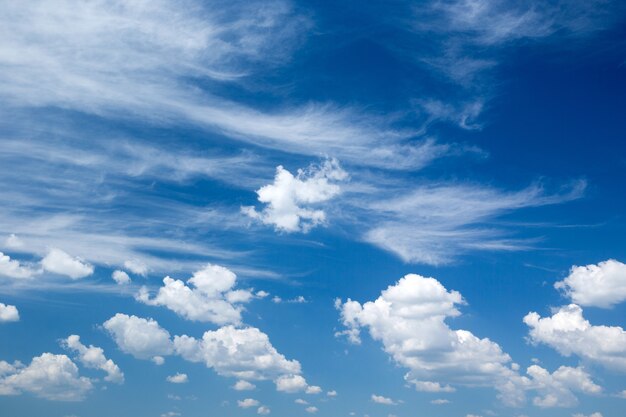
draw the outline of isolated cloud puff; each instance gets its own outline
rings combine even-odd
[[[570,274],[562,281],[555,283],[555,288],[561,291],[576,304],[584,306],[592,306],[604,308],[610,308],[617,304],[626,300],[626,264],[612,259],[597,264],[592,264],[584,266],[573,266],[570,271]]]
[[[168,331],[159,326],[157,322],[151,318],[146,319],[135,316],[129,316],[118,312],[115,316],[103,323],[103,327],[108,331],[121,350],[134,356],[141,359],[160,358],[173,352],[173,345]]]
[[[259,401],[251,398],[245,398],[247,399],[237,401],[238,407],[242,408],[246,408],[255,407],[259,405]]]
[[[11,257],[1,252],[0,253],[0,276],[3,276],[15,279],[27,279],[32,277],[37,274],[37,271],[23,265],[17,260],[11,259]]]
[[[107,373],[107,377],[103,378],[107,381],[120,384],[124,382],[124,374],[120,369],[111,359],[107,359],[102,348],[91,345],[88,347],[80,342],[80,336],[76,335],[71,335],[67,338],[61,341],[61,345],[67,349],[70,349],[78,354],[78,359],[86,368],[99,369]]]
[[[0,302],[0,322],[15,322],[20,320],[18,309],[13,305],[8,305]]]
[[[50,400],[61,401],[79,401],[83,399],[88,391],[92,389],[92,383],[88,378],[79,376],[78,367],[65,355],[57,355],[50,353],[45,353],[34,358],[28,366],[24,366],[18,363],[13,365],[0,361],[0,374],[0,395],[17,395],[24,392],[31,393],[38,397]]]
[[[120,270],[116,270],[112,273],[112,277],[115,282],[119,285],[124,285],[128,284],[132,281],[131,280],[129,276],[126,272]]]
[[[42,259],[41,263],[44,270],[61,275],[67,276],[73,279],[83,278],[94,273],[94,266],[84,262],[78,258],[73,257],[61,250],[55,248],[50,250],[46,256]]]
[[[602,365],[612,370],[626,372],[626,332],[619,326],[595,326],[583,317],[583,309],[574,303],[557,309],[552,316],[543,318],[537,312],[530,312],[523,319],[524,323],[529,326],[529,338],[531,342],[537,344],[542,343],[554,348],[561,354],[565,356],[577,355],[582,359]]]
[[[371,400],[376,403],[386,405],[397,405],[396,401],[388,397],[380,396],[381,395],[372,394],[371,396]]]
[[[174,375],[169,376],[166,378],[167,382],[168,382],[176,384],[181,384],[186,383],[188,382],[188,378],[187,374],[183,373],[177,373]]]
[[[295,176],[290,172],[281,166],[277,167],[274,182],[257,190],[258,200],[267,205],[260,213],[253,207],[243,207],[242,211],[249,216],[266,224],[274,226],[276,230],[286,232],[306,232],[326,221],[326,212],[315,206],[337,196],[341,190],[338,183],[346,179],[348,175],[340,166],[337,160],[328,159],[319,166],[310,166],[307,170],[299,169]]]
[[[164,306],[187,319],[196,321],[211,322],[219,325],[228,324],[240,324],[242,307],[238,304],[246,303],[254,297],[250,290],[235,290],[236,275],[228,269],[218,265],[208,264],[204,269],[195,272],[186,284],[181,280],[177,280],[167,277],[163,279],[164,286],[159,289],[155,297],[151,298],[146,287],[142,287],[136,299],[146,304],[156,306]]]

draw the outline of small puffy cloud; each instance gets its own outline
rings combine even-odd
[[[442,405],[450,403],[450,401],[446,399],[434,399],[436,400],[431,400],[430,403],[436,405]]]
[[[146,359],[160,357],[172,353],[173,347],[169,332],[159,326],[157,322],[151,319],[146,319],[119,313],[103,323],[103,327],[108,331],[121,350],[134,356],[141,359]]]
[[[264,415],[270,414],[271,410],[266,406],[260,406],[257,410],[257,414]]]
[[[159,366],[163,365],[165,363],[165,359],[161,356],[158,356],[158,355],[151,358],[152,362]]]
[[[594,412],[594,413],[587,415],[580,413],[573,414],[572,417],[603,417],[603,415],[599,412]]]
[[[278,391],[292,393],[304,391],[308,388],[305,378],[300,375],[283,375],[276,380],[276,386]]]
[[[73,279],[81,279],[94,273],[94,267],[78,258],[73,257],[59,249],[53,248],[48,253],[41,261],[42,266],[46,271],[61,275],[67,276]]]
[[[575,266],[571,268],[570,273],[567,278],[555,284],[555,288],[561,291],[576,304],[584,306],[592,306],[604,308],[610,308],[617,304],[626,300],[626,264],[620,262],[612,259],[596,264],[584,266]]]
[[[148,266],[144,263],[141,261],[134,259],[136,260],[128,260],[124,262],[124,268],[125,268],[135,274],[143,276],[146,276],[148,272]]]
[[[167,376],[166,381],[172,383],[177,384],[181,384],[189,382],[188,381],[188,376],[184,373],[176,373],[175,375]]]
[[[318,394],[322,392],[322,391],[321,387],[317,386],[308,386],[305,391],[307,395],[308,394]]]
[[[88,378],[79,376],[78,367],[65,355],[55,355],[51,353],[45,353],[32,359],[31,363],[25,367],[21,365],[13,366],[8,371],[5,369],[4,375],[0,371],[0,395],[17,395],[23,392],[28,392],[45,399],[59,401],[79,401],[83,399],[88,391],[92,389],[92,383]]]
[[[14,234],[10,234],[6,239],[3,245],[7,248],[16,249],[21,248],[24,246],[24,242],[17,236]]]
[[[181,416],[181,414],[177,412],[172,411],[168,411],[170,412],[163,413],[159,416],[162,417],[176,417]]]
[[[132,281],[131,280],[129,276],[126,272],[120,270],[116,270],[112,273],[112,277],[115,282],[119,285],[123,285],[128,284]]]
[[[537,312],[531,312],[524,317],[524,323],[529,326],[529,340],[535,344],[545,344],[555,349],[564,356],[576,355],[585,360],[598,363],[610,369],[626,372],[626,332],[619,326],[594,326],[584,318],[582,308],[575,304],[571,304],[559,308],[552,316],[543,318]]]
[[[255,407],[259,405],[259,401],[251,398],[247,398],[247,399],[237,401],[238,405],[238,407],[242,408],[246,408]]]
[[[297,399],[294,401],[296,404],[303,405],[307,405],[309,404],[306,400],[302,399]]]
[[[124,375],[120,369],[112,360],[105,357],[103,349],[91,345],[88,347],[82,344],[78,335],[71,335],[66,339],[62,340],[61,345],[65,348],[73,351],[78,354],[78,359],[86,368],[99,369],[107,373],[107,377],[103,378],[107,381],[122,384],[124,381]]]
[[[327,396],[332,397],[336,397],[337,395],[337,391],[333,390],[326,392],[326,394]]]
[[[541,408],[564,407],[571,407],[578,404],[578,400],[574,393],[579,392],[589,394],[599,394],[603,389],[593,382],[589,374],[581,368],[575,368],[564,366],[559,367],[556,371],[551,374],[546,370],[537,365],[533,365],[528,368],[527,373],[530,377],[530,386],[540,394],[533,398],[533,404]]]
[[[449,385],[443,385],[437,382],[414,380],[407,381],[415,387],[416,391],[427,392],[453,392],[457,390]]]
[[[31,278],[39,272],[35,270],[30,268],[23,265],[18,261],[10,258],[10,256],[3,254],[5,253],[0,252],[0,276],[3,276],[15,279],[26,279]]]
[[[0,323],[5,322],[14,322],[19,321],[19,314],[18,310],[16,306],[0,303]]]
[[[306,232],[326,221],[326,213],[315,206],[327,201],[340,194],[340,187],[337,183],[346,179],[347,174],[335,159],[329,159],[319,166],[311,166],[305,170],[300,169],[295,176],[290,172],[281,166],[277,167],[274,182],[257,190],[258,201],[267,205],[260,213],[253,207],[242,207],[242,212],[255,219],[260,220],[263,224],[273,225],[276,230],[284,232]]]
[[[255,293],[256,297],[261,298],[265,298],[270,295],[269,293],[263,290],[260,290]]]
[[[308,413],[313,414],[318,412],[318,408],[314,406],[310,406],[305,409],[305,411]]]
[[[397,405],[397,402],[393,400],[390,398],[374,394],[371,395],[371,400],[376,403],[378,404],[391,405]]]
[[[233,385],[233,389],[234,389],[238,391],[243,391],[252,390],[256,388],[257,387],[253,384],[245,380],[239,380]]]
[[[247,302],[252,298],[252,293],[247,290],[233,290],[236,283],[236,275],[228,269],[218,265],[209,264],[204,268],[194,273],[187,283],[167,277],[163,279],[164,286],[160,287],[155,297],[151,298],[146,288],[142,287],[136,299],[148,305],[164,306],[185,318],[191,320],[215,323],[219,325],[228,324],[239,324],[241,320],[241,314],[242,308],[239,304]]]

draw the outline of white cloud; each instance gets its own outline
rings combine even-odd
[[[133,273],[138,275],[145,276],[147,275],[148,271],[149,270],[147,265],[143,261],[136,259],[132,259],[134,260],[128,260],[124,261],[124,267]]]
[[[602,388],[594,383],[591,379],[589,374],[581,368],[575,368],[562,366],[551,374],[546,370],[537,365],[533,365],[528,368],[527,372],[531,379],[530,386],[534,389],[538,391],[539,395],[533,398],[533,404],[541,408],[562,407],[572,407],[579,403],[573,392],[580,392],[590,394],[597,394],[601,392]]]
[[[297,399],[294,401],[296,404],[303,405],[307,405],[309,404],[306,400],[302,399]]]
[[[259,401],[251,398],[247,398],[247,399],[237,401],[238,405],[238,407],[242,408],[246,408],[255,407],[259,405]]]
[[[186,383],[188,382],[188,378],[187,374],[183,373],[177,373],[174,375],[168,376],[166,379],[168,382],[176,384],[181,384]]]
[[[37,271],[22,265],[21,265],[19,261],[10,259],[10,256],[3,254],[5,253],[0,252],[0,276],[5,276],[10,278],[19,279],[27,279],[32,277],[37,274]]]
[[[5,322],[15,322],[20,320],[18,309],[16,307],[16,306],[4,304],[5,303],[0,303],[0,323]]]
[[[59,249],[53,248],[48,253],[41,261],[42,267],[47,271],[61,275],[67,276],[73,279],[83,278],[94,273],[94,267],[91,265],[71,256],[65,252]]]
[[[371,397],[372,401],[379,404],[390,405],[397,405],[397,402],[393,400],[390,398],[374,394],[372,394]]]
[[[131,280],[129,276],[126,272],[120,270],[116,270],[112,273],[112,277],[115,282],[119,285],[123,285],[128,284],[132,281]]]
[[[161,356],[158,355],[151,358],[152,362],[153,362],[158,366],[164,365],[165,359]]]
[[[300,169],[295,176],[281,166],[277,167],[274,182],[257,190],[258,200],[268,205],[259,213],[254,207],[243,207],[242,211],[251,217],[259,220],[265,224],[273,225],[277,231],[290,232],[307,232],[312,228],[325,223],[326,219],[326,213],[316,206],[337,196],[341,190],[337,183],[347,178],[347,173],[341,168],[336,160],[328,159],[320,166],[311,166],[305,170]]]
[[[271,410],[266,406],[260,406],[257,410],[257,414],[264,415],[270,414]]]
[[[140,318],[134,315],[130,316],[120,313],[117,314],[102,324],[107,331],[108,331],[121,350],[134,356],[141,359],[146,359],[158,357],[172,353],[173,347],[169,332],[159,326],[157,322],[151,319]]]
[[[253,298],[252,293],[248,290],[233,290],[236,283],[236,275],[228,269],[218,265],[207,264],[202,270],[196,271],[188,281],[189,286],[182,281],[167,277],[163,279],[164,286],[159,289],[155,297],[151,299],[146,288],[142,287],[136,299],[148,305],[163,306],[190,320],[210,322],[221,325],[226,324],[239,324],[241,320],[241,313],[242,307],[236,304],[247,302]]]
[[[80,342],[80,336],[76,335],[71,335],[66,339],[62,340],[61,344],[64,348],[72,350],[78,353],[78,359],[86,368],[99,369],[107,373],[107,377],[103,378],[107,381],[120,384],[124,382],[124,374],[120,369],[111,359],[107,359],[102,348],[91,345],[88,347],[84,345]]]
[[[506,192],[478,185],[438,184],[424,185],[409,189],[378,190],[375,200],[354,202],[366,208],[370,216],[376,218],[375,226],[370,228],[371,218],[367,218],[363,223],[365,228],[364,239],[371,243],[395,254],[406,262],[429,264],[434,265],[445,264],[455,260],[461,254],[475,250],[506,251],[528,248],[532,242],[511,238],[505,228],[491,224],[498,217],[519,209],[559,203],[581,197],[586,185],[584,182],[576,182],[568,191],[561,194],[547,195],[538,184],[516,192]]]
[[[321,387],[317,386],[308,386],[305,391],[307,395],[308,394],[318,394],[322,392],[322,391]]]
[[[620,262],[612,259],[596,264],[584,266],[572,266],[569,276],[562,281],[555,283],[555,288],[563,291],[564,295],[571,299],[574,303],[584,306],[592,306],[604,308],[610,308],[617,304],[626,300],[626,264]]]
[[[442,385],[437,382],[429,381],[411,380],[410,383],[415,387],[416,391],[427,392],[453,392],[457,390],[449,385]]]
[[[572,417],[603,417],[603,415],[599,412],[594,412],[594,413],[587,415],[580,413],[573,414]]]
[[[256,386],[248,381],[244,380],[239,380],[234,384],[233,389],[240,391],[252,390],[256,388]]]
[[[6,239],[4,245],[7,248],[14,249],[18,249],[24,247],[24,243],[19,237],[14,234],[10,234]]]
[[[310,406],[304,409],[308,413],[313,414],[318,412],[318,408],[314,406]]]
[[[332,390],[326,393],[327,396],[332,397],[336,397],[338,395],[337,392],[338,391]]]
[[[543,318],[537,312],[531,312],[524,317],[524,323],[529,326],[529,337],[531,342],[536,344],[543,343],[555,349],[564,356],[576,355],[585,360],[601,364],[609,369],[626,372],[626,332],[619,326],[594,326],[584,318],[582,309],[576,303],[558,308],[552,316]]]
[[[450,400],[444,399],[433,399],[435,400],[431,400],[430,403],[436,405],[442,405],[450,403]]]
[[[282,375],[275,381],[276,385],[278,391],[292,393],[304,391],[307,389],[307,384],[305,378],[300,375]]]
[[[0,395],[17,395],[23,392],[28,392],[44,399],[60,401],[79,401],[83,399],[88,391],[92,390],[92,382],[87,378],[79,376],[78,368],[67,356],[44,353],[40,356],[33,358],[29,366],[14,366],[11,372],[7,375],[0,374]]]

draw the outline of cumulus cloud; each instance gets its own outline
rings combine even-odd
[[[0,323],[5,322],[15,322],[20,320],[18,309],[13,305],[8,305],[0,302]]]
[[[244,380],[239,380],[233,385],[233,389],[240,391],[252,390],[256,388],[256,386],[248,381]]]
[[[374,394],[371,395],[371,400],[376,403],[380,404],[389,405],[397,405],[397,402],[390,398]]]
[[[565,356],[577,355],[584,360],[599,364],[611,369],[626,372],[626,332],[619,326],[595,326],[583,317],[583,309],[574,303],[557,309],[551,317],[541,317],[537,312],[530,312],[523,319],[525,324],[529,326],[529,338],[531,342],[537,344],[542,343],[554,348],[561,354]]]
[[[46,271],[61,275],[67,276],[73,279],[83,278],[94,273],[94,266],[84,262],[78,258],[73,257],[59,249],[53,248],[48,253],[41,261],[42,266]]]
[[[168,382],[176,384],[181,384],[186,383],[188,382],[188,378],[187,374],[183,373],[177,373],[174,375],[169,376],[166,378],[167,382]]]
[[[305,410],[308,413],[313,414],[318,412],[318,408],[314,406],[308,406],[310,407],[306,407]]]
[[[442,405],[450,403],[450,400],[444,399],[434,399],[436,400],[431,400],[430,403],[436,405]]]
[[[564,280],[555,283],[555,288],[561,291],[576,304],[584,306],[592,306],[604,308],[610,308],[617,304],[626,300],[626,264],[612,259],[596,264],[584,266],[575,266],[571,268],[570,273]]]
[[[128,270],[135,274],[143,276],[146,276],[148,271],[148,266],[143,261],[136,259],[132,259],[134,260],[126,260],[124,263],[124,267]]]
[[[78,354],[78,359],[86,368],[99,369],[107,373],[107,377],[103,378],[107,381],[120,384],[124,382],[124,374],[120,369],[111,359],[107,359],[102,348],[91,345],[88,347],[81,343],[79,335],[70,335],[69,337],[61,341],[61,345],[65,348],[73,351]]]
[[[307,170],[299,169],[295,176],[290,172],[281,166],[277,167],[274,182],[257,190],[258,201],[267,205],[260,213],[253,207],[243,207],[242,211],[249,216],[266,224],[273,225],[277,231],[290,232],[306,232],[326,221],[326,213],[316,206],[337,196],[341,190],[338,182],[347,179],[347,174],[335,159],[328,159],[319,166],[310,166]]]
[[[118,312],[115,316],[103,323],[103,327],[108,331],[121,350],[134,356],[141,359],[160,358],[173,352],[173,346],[169,332],[161,327],[155,320],[140,318],[134,315],[130,316]]]
[[[573,414],[572,417],[603,417],[603,415],[599,412],[594,412],[594,413],[587,415],[580,413]]]
[[[120,270],[116,270],[112,273],[112,277],[115,282],[119,285],[124,285],[128,284],[132,281],[131,280],[129,276],[126,272]]]
[[[571,407],[579,403],[574,393],[577,392],[592,394],[598,394],[602,391],[601,387],[593,382],[590,376],[584,369],[561,366],[551,374],[546,370],[537,365],[533,365],[528,368],[527,373],[531,377],[530,384],[533,389],[538,390],[539,395],[533,398],[533,404],[539,407],[545,408],[558,407]]]
[[[19,261],[9,258],[11,257],[1,252],[0,253],[0,276],[3,276],[15,279],[27,279],[32,277],[37,274],[37,271],[23,265]]]
[[[0,369],[5,368],[0,374],[0,395],[17,395],[23,392],[28,392],[45,399],[59,401],[81,401],[92,388],[92,383],[88,378],[80,376],[77,366],[65,355],[55,355],[51,353],[45,353],[33,359],[27,367],[20,364],[9,365],[5,362],[0,362]]]
[[[336,390],[330,390],[332,391],[327,391],[326,395],[330,397],[336,397],[338,395]]]
[[[259,405],[259,401],[251,398],[247,398],[247,399],[237,401],[238,405],[238,407],[242,408],[246,408],[255,407]]]
[[[252,293],[248,290],[237,290],[233,289],[236,283],[236,275],[228,269],[217,265],[208,264],[205,268],[194,273],[187,283],[167,277],[163,279],[164,286],[160,288],[154,298],[150,298],[147,288],[143,287],[137,297],[138,300],[148,305],[163,306],[190,320],[209,322],[221,325],[226,324],[239,324],[241,320],[241,312],[242,308],[239,304],[250,301],[253,297]]]
[[[257,414],[264,415],[270,414],[271,411],[269,407],[265,406],[260,406],[257,410]]]

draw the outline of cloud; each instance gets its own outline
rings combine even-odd
[[[329,201],[340,193],[340,187],[337,183],[346,179],[347,174],[335,159],[328,159],[319,166],[311,166],[305,170],[300,169],[295,176],[281,166],[277,167],[274,182],[257,190],[258,200],[268,205],[259,213],[254,207],[242,207],[242,211],[249,216],[260,221],[265,224],[273,225],[277,231],[288,232],[306,232],[326,221],[326,214],[322,209],[314,208],[317,204]]]
[[[91,265],[71,256],[65,252],[59,249],[53,248],[48,253],[41,261],[42,266],[46,271],[67,276],[73,279],[81,279],[94,273],[94,267]]]
[[[168,382],[176,384],[181,384],[186,383],[188,382],[188,378],[187,374],[183,373],[177,373],[174,375],[169,376],[166,378],[167,382]]]
[[[602,388],[594,383],[591,379],[589,374],[581,368],[576,368],[561,366],[552,374],[537,365],[533,365],[528,368],[527,372],[531,379],[532,388],[538,391],[540,395],[533,398],[533,404],[541,408],[562,407],[571,407],[577,405],[578,401],[573,392],[580,392],[590,394],[597,394],[601,392]]]
[[[330,397],[336,397],[337,395],[337,391],[333,390],[329,391],[327,391],[326,395]]]
[[[20,318],[18,310],[15,305],[8,305],[0,302],[0,323],[5,322],[17,322]]]
[[[243,391],[252,390],[256,388],[257,387],[253,384],[245,380],[239,380],[234,384],[233,389],[234,389],[238,391]]]
[[[307,413],[312,414],[317,413],[319,411],[317,407],[313,406],[308,406],[310,407],[306,407],[305,410]]]
[[[133,315],[129,316],[118,312],[115,316],[103,323],[103,327],[107,330],[121,350],[134,356],[141,359],[147,359],[167,355],[173,352],[173,345],[168,331],[160,327],[158,323],[154,320],[141,318]]]
[[[0,376],[0,395],[17,395],[23,392],[29,392],[40,398],[57,401],[81,401],[92,388],[92,382],[87,378],[81,377],[75,364],[66,355],[55,355],[51,353],[44,353],[40,356],[33,358],[29,366],[13,365],[11,371]]]
[[[126,272],[120,270],[116,270],[112,273],[112,277],[115,282],[119,285],[123,285],[130,284],[131,280],[129,276]]]
[[[237,401],[238,405],[238,407],[242,408],[246,408],[255,407],[259,405],[259,401],[251,398],[247,398],[247,399]]]
[[[371,396],[371,400],[376,403],[380,404],[389,405],[397,405],[397,402],[393,400],[390,398],[378,395],[372,394]]]
[[[399,189],[388,195],[382,190],[374,201],[361,201],[361,205],[366,207],[368,214],[377,220],[371,228],[371,217],[364,222],[365,232],[363,238],[367,241],[393,253],[406,262],[434,265],[446,264],[455,260],[460,254],[477,250],[506,251],[528,248],[530,242],[510,237],[505,228],[490,224],[498,217],[520,209],[560,203],[581,197],[586,186],[585,182],[577,182],[563,193],[550,195],[545,193],[542,187],[537,185],[515,192],[506,192],[491,188],[477,185],[449,184],[433,184],[420,186],[407,190],[398,198]]]
[[[411,380],[411,383],[417,391],[424,392],[453,392],[457,390],[449,385],[441,385],[440,383],[436,382],[429,381]]]
[[[124,263],[124,267],[137,275],[146,276],[148,272],[148,267],[145,263],[140,260],[133,259],[135,260],[126,260]]]
[[[37,274],[37,271],[25,266],[21,265],[19,261],[13,260],[7,255],[1,252],[0,253],[0,276],[3,276],[16,279],[27,279],[32,277]]]
[[[271,410],[266,406],[260,406],[257,410],[257,414],[264,415],[270,414]]]
[[[142,287],[136,299],[146,304],[156,306],[164,306],[185,318],[191,320],[216,323],[220,325],[227,324],[239,324],[241,320],[241,313],[242,307],[236,304],[248,302],[254,297],[249,290],[233,290],[236,283],[236,275],[228,269],[218,265],[208,264],[203,269],[196,271],[188,281],[189,286],[182,281],[167,277],[163,279],[164,286],[160,288],[154,298],[150,298],[147,288]]]
[[[572,417],[603,417],[603,415],[599,412],[594,412],[594,413],[587,415],[580,413],[573,414]]]
[[[431,400],[430,403],[436,405],[442,405],[450,403],[450,400],[444,399],[434,399],[436,400]]]
[[[300,375],[282,375],[275,381],[276,383],[277,390],[283,392],[292,393],[304,391],[307,389],[307,384],[305,378]]]
[[[562,281],[555,283],[555,288],[561,291],[576,304],[584,306],[592,306],[604,308],[610,308],[617,304],[626,300],[626,265],[610,258],[609,260],[595,264],[584,266],[573,266],[570,271],[570,274]]]
[[[80,336],[76,335],[70,335],[69,337],[61,341],[61,345],[65,348],[73,351],[78,354],[78,359],[86,368],[99,369],[107,373],[107,377],[103,378],[107,381],[122,384],[124,381],[124,374],[120,369],[111,359],[107,359],[102,348],[91,345],[88,347],[84,345],[80,342]]]
[[[293,402],[300,405],[307,405],[309,404],[306,400],[302,399],[297,399]]]
[[[530,312],[522,319],[529,328],[529,340],[535,344],[545,344],[555,349],[564,356],[578,355],[583,360],[599,364],[609,369],[626,373],[626,332],[619,326],[595,326],[583,317],[583,309],[574,303],[557,309],[552,316],[543,318],[537,312]]]

